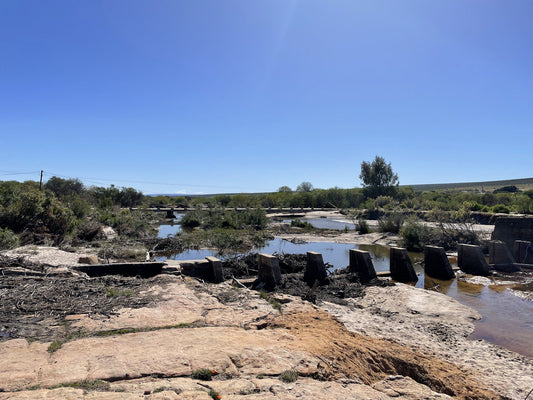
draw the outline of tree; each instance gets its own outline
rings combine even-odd
[[[53,176],[44,184],[45,188],[51,190],[59,198],[63,199],[69,196],[79,196],[83,194],[86,190],[82,182],[77,179],[63,179],[59,177]]]
[[[292,189],[290,187],[286,186],[281,186],[278,190],[278,192],[292,192]]]
[[[305,182],[303,182],[297,186],[296,191],[299,192],[311,192],[313,189],[313,185],[309,182],[303,181]]]
[[[375,198],[381,195],[384,196],[394,196],[399,184],[398,175],[394,173],[390,163],[387,164],[383,157],[376,156],[374,160],[370,163],[365,161],[361,164],[361,171],[360,176],[363,186],[365,195],[371,198]]]

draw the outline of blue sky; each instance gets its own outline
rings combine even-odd
[[[284,184],[294,188],[304,180],[319,188],[359,186],[360,163],[379,155],[390,161],[402,184],[458,182],[533,177],[533,2],[527,0],[506,2],[489,0],[403,0],[399,1],[315,0],[148,0],[6,1],[0,2],[0,180],[38,179],[38,173],[79,178],[86,184],[132,186],[147,193],[201,193],[274,191]]]

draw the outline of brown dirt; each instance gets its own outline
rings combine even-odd
[[[324,361],[320,366],[322,379],[334,380],[345,377],[357,379],[368,385],[384,379],[387,375],[402,375],[407,376],[437,392],[447,394],[455,398],[467,400],[482,399],[509,399],[484,388],[473,378],[471,374],[450,363],[414,351],[391,341],[369,338],[348,331],[343,324],[324,311],[316,311],[277,316],[269,321],[268,328],[287,328],[296,339],[294,346],[315,356]]]

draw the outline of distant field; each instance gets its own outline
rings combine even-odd
[[[533,189],[533,178],[525,178],[521,179],[503,180],[495,181],[473,182],[456,183],[409,185],[417,192],[434,190],[439,191],[480,191],[489,192],[502,187],[514,185],[521,190],[528,190]]]

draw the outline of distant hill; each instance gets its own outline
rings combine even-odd
[[[533,178],[525,178],[521,179],[501,180],[494,181],[472,182],[455,183],[433,184],[407,185],[405,186],[411,186],[416,192],[425,191],[443,191],[441,190],[450,191],[458,191],[456,190],[465,191],[492,191],[500,187],[513,185],[522,190],[526,190],[533,189]]]
[[[504,180],[491,181],[452,183],[430,184],[408,185],[400,185],[403,187],[412,187],[414,191],[418,192],[427,191],[472,191],[481,192],[479,191],[490,192],[504,186],[509,186],[513,185],[517,187],[521,190],[533,190],[533,176],[532,178],[528,178]],[[191,197],[213,197],[220,194],[147,194],[152,197],[159,196],[180,197],[178,196]],[[231,196],[240,194],[251,195],[261,195],[268,194],[268,192],[264,192],[260,193],[224,193],[222,194]]]

